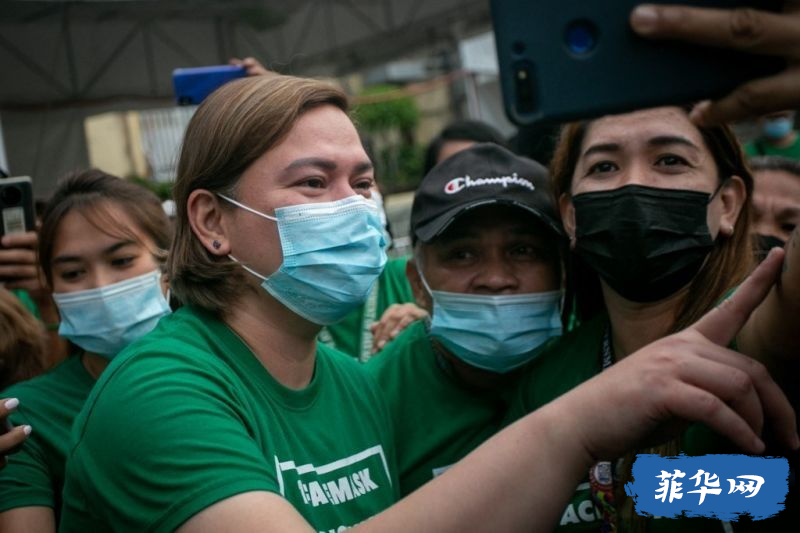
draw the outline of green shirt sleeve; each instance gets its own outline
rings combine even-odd
[[[115,531],[172,531],[195,514],[216,502],[243,492],[259,490],[278,492],[277,482],[244,422],[251,406],[246,405],[228,378],[230,373],[221,362],[212,360],[207,354],[188,352],[170,356],[138,354],[135,365],[123,365],[109,368],[113,373],[91,397],[73,429],[74,448],[68,460],[62,531],[83,531],[103,529],[113,523]],[[191,365],[174,363],[185,358],[194,360]]]
[[[2,392],[0,396],[20,398],[20,406],[9,418],[14,426],[29,424],[34,430],[18,452],[9,456],[6,468],[0,470],[0,512],[20,507],[37,506],[50,507],[57,512],[60,508],[65,464],[71,425],[94,385],[94,380],[83,367],[80,357],[72,356],[52,370],[35,378],[17,384]]]
[[[38,438],[29,438],[24,444],[19,451],[9,456],[7,466],[0,471],[0,513],[20,507],[35,506],[56,507],[53,484],[53,474],[50,470],[48,457]],[[22,404],[10,418],[11,423],[15,426],[28,424],[34,426],[25,414],[24,406]],[[10,389],[7,393],[14,393]]]

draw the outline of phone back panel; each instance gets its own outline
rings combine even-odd
[[[15,233],[21,233],[33,230],[35,226],[35,217],[31,177],[23,176],[0,179],[0,236]]]
[[[518,125],[572,120],[668,104],[681,104],[722,96],[744,81],[776,72],[784,65],[780,60],[711,48],[664,41],[650,41],[637,36],[630,28],[629,15],[640,0],[492,0],[492,14],[496,39],[504,101],[509,118]],[[759,8],[776,10],[780,2],[749,0],[691,0],[684,3],[705,7],[739,7],[758,4]],[[671,3],[664,0],[656,0],[652,3]]]
[[[173,82],[176,100],[179,105],[199,105],[206,97],[223,84],[246,75],[244,67],[228,65],[219,65],[206,67],[190,68],[181,68],[173,70]]]

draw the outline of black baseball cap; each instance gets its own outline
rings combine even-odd
[[[444,160],[428,172],[415,194],[410,220],[411,233],[414,241],[429,242],[443,233],[457,217],[474,208],[487,205],[502,204],[518,207],[531,213],[558,236],[563,236],[562,226],[556,207],[546,168],[531,159],[521,157],[502,147],[492,143],[478,143]]]

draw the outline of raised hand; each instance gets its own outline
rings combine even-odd
[[[800,0],[785,0],[782,13],[778,14],[751,9],[710,9],[671,5],[640,5],[631,13],[631,24],[635,32],[646,38],[672,39],[704,45],[733,49],[758,54],[777,56],[786,59],[786,69],[776,75],[747,82],[719,100],[702,102],[695,107],[691,116],[696,123],[708,125],[737,120],[778,111],[800,107]]]
[[[776,248],[738,289],[735,294],[687,329],[646,346],[556,401],[564,403],[558,407],[580,422],[575,429],[581,436],[588,452],[595,458],[614,458],[648,440],[665,440],[681,429],[680,421],[702,422],[731,440],[748,453],[761,453],[765,448],[760,436],[766,417],[780,444],[792,450],[799,447],[795,415],[789,402],[763,366],[753,359],[726,348],[753,311],[764,298],[778,277],[785,252]]]

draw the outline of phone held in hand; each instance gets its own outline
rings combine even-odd
[[[173,70],[173,83],[177,105],[198,105],[212,92],[229,81],[246,76],[246,70],[243,66],[223,65],[192,68],[180,68]]]
[[[1,220],[0,229],[0,237],[5,235],[35,230],[35,217],[31,177],[26,176],[0,179],[0,216]]]
[[[556,123],[662,105],[689,104],[703,99],[720,97],[744,82],[779,72],[785,65],[780,59],[682,43],[644,39],[635,34],[629,24],[630,12],[643,0],[492,0],[491,5],[504,103],[509,118],[519,125]],[[778,11],[782,2],[778,0],[688,0],[677,3],[699,7],[716,8],[752,7],[756,9]],[[672,0],[647,1],[656,4],[676,3]]]

